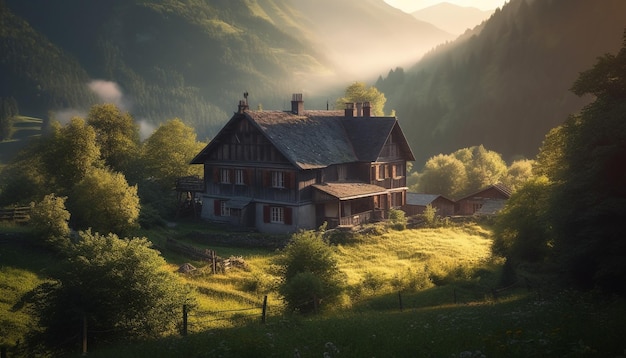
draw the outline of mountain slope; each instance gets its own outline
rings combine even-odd
[[[396,109],[406,134],[418,158],[418,168],[427,158],[440,153],[450,153],[460,148],[481,144],[504,155],[509,160],[519,156],[534,157],[546,133],[587,104],[590,98],[579,98],[568,91],[580,72],[589,68],[601,54],[618,51],[626,22],[626,2],[619,0],[605,0],[594,2],[583,0],[512,0],[485,23],[480,33],[463,38],[441,47],[427,55],[408,71],[392,71],[385,79],[380,79],[376,85],[388,96],[387,108]]]
[[[417,19],[431,24],[452,34],[459,35],[463,33],[468,29],[472,29],[487,19],[493,14],[494,10],[484,11],[476,8],[459,6],[447,2],[443,2],[411,13]]]
[[[422,54],[451,36],[387,5],[381,0],[353,0],[306,2],[291,0],[67,0],[60,2],[41,0],[2,0],[0,4],[4,15],[17,19],[31,30],[34,39],[24,35],[11,40],[6,34],[14,32],[15,21],[2,21],[2,39],[6,50],[0,56],[0,76],[9,79],[0,96],[15,96],[22,114],[45,117],[50,109],[59,113],[64,110],[85,111],[97,95],[89,91],[87,85],[93,80],[102,80],[110,91],[115,91],[118,104],[138,118],[155,124],[177,117],[194,126],[201,139],[210,139],[228,118],[244,91],[249,92],[250,107],[283,108],[293,92],[304,92],[311,107],[329,99],[329,92],[320,90],[332,85],[336,92],[347,84],[409,60],[413,64]],[[47,94],[61,99],[31,107],[39,83],[50,89],[49,83],[62,83],[34,69],[49,62],[68,67],[46,72],[61,76],[77,76],[74,86],[81,87],[80,100],[68,100],[66,94]],[[16,95],[11,90],[17,82],[24,90]],[[17,64],[22,56],[28,56],[32,61]],[[35,80],[27,80],[34,73],[38,76]],[[10,41],[21,45],[11,47]],[[29,53],[21,47],[27,45]]]

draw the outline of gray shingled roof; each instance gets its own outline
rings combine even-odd
[[[377,185],[355,182],[328,182],[330,183],[314,184],[313,187],[324,192],[341,200],[345,200],[386,193],[386,189]]]
[[[248,120],[259,129],[278,150],[293,164],[301,169],[310,169],[321,168],[336,164],[358,162],[371,162],[376,160],[389,136],[397,125],[397,120],[393,117],[346,118],[343,111],[305,110],[301,116],[288,111],[262,111],[246,111],[242,114],[237,112],[225,127],[237,120]],[[192,160],[192,164],[201,164],[208,153],[216,144],[212,142]],[[408,155],[407,160],[414,160],[413,155],[404,138],[405,144],[403,150]],[[220,136],[219,132],[216,138]]]

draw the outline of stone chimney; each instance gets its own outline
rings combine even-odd
[[[246,100],[240,100],[239,102],[238,109],[238,113],[240,114],[245,113],[243,112],[249,109],[249,108]]]
[[[345,116],[346,118],[350,118],[354,117],[355,113],[355,104],[353,103],[346,103],[345,114]]]
[[[357,102],[356,105],[356,117],[362,117],[363,115],[363,103],[361,102]]]
[[[370,102],[364,102],[363,105],[363,117],[368,118],[371,116],[371,106]]]
[[[294,93],[293,95],[292,93],[291,108],[291,112],[294,114],[299,115],[303,115],[304,109],[303,95],[300,93]]]

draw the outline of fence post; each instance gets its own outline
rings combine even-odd
[[[85,356],[87,355],[87,318],[86,314],[83,314],[83,328],[82,351],[82,355]]]
[[[188,330],[188,308],[187,304],[184,304],[183,307],[183,321],[182,334],[183,336],[187,336]]]
[[[403,311],[403,303],[402,298],[401,291],[399,291],[398,294],[399,303],[400,311]]]
[[[266,319],[267,301],[267,295],[264,296],[264,297],[262,309],[262,323],[264,324],[266,323]]]

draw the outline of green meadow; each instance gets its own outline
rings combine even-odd
[[[491,231],[487,225],[469,224],[443,228],[410,229],[398,231],[376,227],[363,234],[351,236],[351,240],[337,240],[333,247],[347,286],[342,303],[317,315],[305,316],[286,312],[274,289],[278,280],[272,262],[278,252],[268,249],[215,245],[190,238],[189,232],[203,227],[197,224],[184,225],[145,233],[166,258],[168,268],[175,272],[182,263],[191,263],[197,269],[179,276],[194,288],[198,303],[189,309],[186,337],[178,332],[154,341],[111,342],[99,341],[96,332],[88,338],[88,355],[94,357],[617,357],[624,354],[623,334],[626,330],[626,305],[622,299],[566,290],[544,283],[537,272],[503,290],[500,282],[503,260],[490,256]],[[30,329],[36,329],[36,322],[32,322],[23,300],[30,290],[47,279],[47,272],[55,269],[58,259],[23,232],[25,228],[4,225],[0,242],[0,345],[6,346],[10,357],[20,355],[19,345]],[[168,237],[195,248],[215,250],[219,256],[240,258],[246,264],[217,274],[211,273],[208,263],[191,260],[180,253],[168,250],[165,242]],[[262,323],[262,305],[267,295],[266,318]],[[81,356],[81,342],[77,340],[74,356]]]

